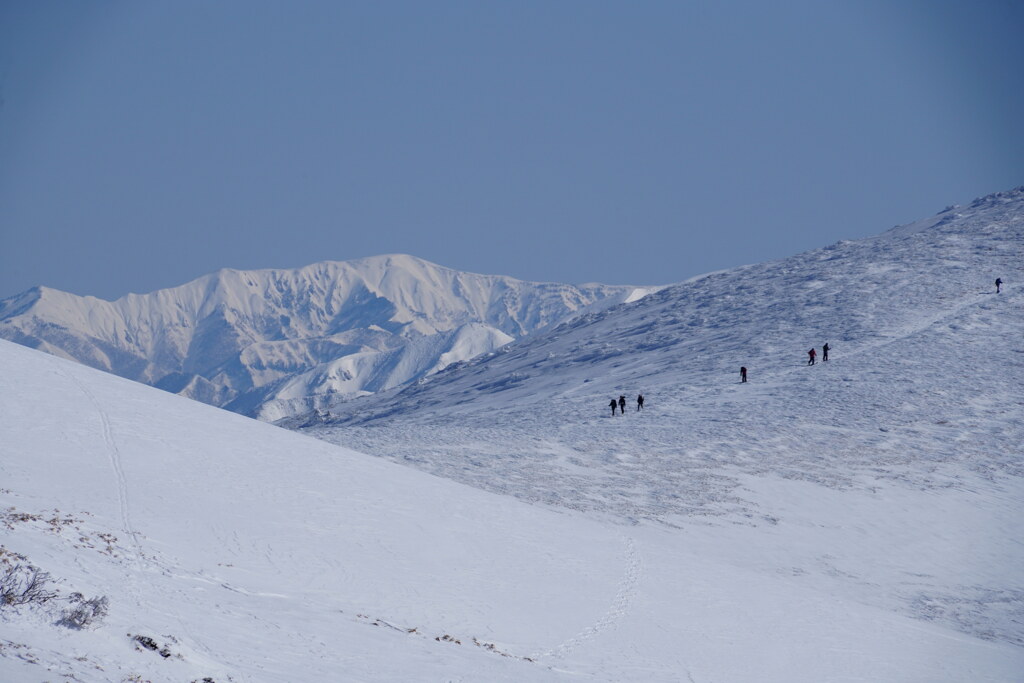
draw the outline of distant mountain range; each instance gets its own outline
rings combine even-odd
[[[657,288],[524,282],[510,277],[462,273],[408,255],[387,255],[343,262],[325,262],[290,270],[222,270],[177,287],[108,301],[39,286],[0,301],[0,337],[217,406],[270,420],[317,408],[321,402],[334,402],[402,385],[584,312],[638,298]]]

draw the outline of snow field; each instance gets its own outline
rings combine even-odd
[[[52,574],[63,588],[111,598],[111,613],[99,626],[79,631],[59,628],[33,610],[5,611],[0,619],[3,679],[36,681],[43,672],[74,673],[85,680],[122,680],[132,674],[155,680],[283,681],[288,680],[649,680],[653,681],[840,680],[840,676],[879,680],[1010,680],[1024,661],[1020,647],[987,642],[822,590],[822,584],[768,570],[763,563],[729,555],[759,535],[754,527],[727,524],[678,530],[604,522],[475,490],[195,403],[10,344],[2,343],[3,506],[36,513],[57,506],[82,529],[55,533],[34,522],[15,523],[3,543]],[[173,654],[169,659],[133,646],[126,633],[148,635]],[[118,537],[108,547],[95,541],[100,532]],[[819,552],[820,540],[808,540],[807,556]],[[30,652],[33,665],[13,653]]]

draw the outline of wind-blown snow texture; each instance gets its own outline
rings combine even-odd
[[[488,490],[628,521],[654,521],[692,535],[747,524],[758,531],[741,546],[728,546],[729,557],[863,603],[878,605],[973,636],[1024,646],[1024,553],[1016,530],[1024,516],[1024,339],[1024,266],[1024,188],[990,196],[874,238],[840,243],[775,262],[748,266],[675,285],[636,302],[574,320],[406,388],[335,408],[326,425],[318,415],[290,423],[313,435]],[[831,345],[831,360],[807,367],[807,350]],[[628,397],[627,415],[611,418],[607,402],[623,393]],[[648,398],[643,413],[636,412],[634,398],[641,391]],[[739,384],[739,366],[749,368],[750,383]],[[993,282],[997,276],[1007,283],[997,296]]]
[[[597,302],[620,303],[636,293],[634,287],[529,283],[506,277],[461,273],[407,255],[391,255],[346,262],[326,262],[294,270],[220,271],[181,286],[144,295],[129,295],[111,302],[40,287],[0,301],[0,337],[203,401],[272,420],[305,410],[327,398],[345,398],[394,387],[433,372],[448,363],[466,359],[565,318]]]

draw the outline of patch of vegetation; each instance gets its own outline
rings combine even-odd
[[[62,611],[56,624],[70,628],[81,629],[97,623],[108,613],[109,601],[104,595],[87,599],[80,593],[76,592],[66,597],[62,597],[54,585],[50,574],[29,563],[25,556],[0,546],[0,609],[26,606],[48,610],[55,601],[67,601],[71,607]]]
[[[71,594],[68,599],[72,606],[65,611],[63,616],[57,623],[69,628],[82,629],[100,621],[108,613],[109,601],[105,596],[86,599],[81,593],[76,592]]]
[[[27,562],[26,556],[13,551],[0,544],[0,565],[7,567],[9,567],[16,563],[22,563]]]
[[[49,574],[32,565],[21,563],[9,565],[0,575],[0,608],[11,606],[30,605],[44,605],[58,596],[57,592],[48,588],[51,578]]]

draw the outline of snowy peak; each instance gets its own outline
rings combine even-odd
[[[1024,184],[1015,188],[1009,190],[997,192],[977,198],[970,203],[970,208],[991,207],[1002,205],[1004,206],[1017,204],[1024,201]]]
[[[979,211],[987,211],[1005,209],[1012,210],[1024,203],[1024,185],[1010,190],[991,194],[974,199],[967,208],[959,205],[952,205],[933,216],[916,221],[908,224],[895,226],[875,239],[894,238],[899,238],[936,228],[942,225],[975,215]]]
[[[348,355],[386,354],[389,360],[366,361],[361,367],[372,368],[376,378],[355,377],[354,392],[365,392],[369,386],[395,386],[469,357],[464,353],[491,351],[499,345],[564,319],[599,302],[617,304],[634,295],[637,288],[599,285],[576,286],[551,283],[529,283],[512,278],[459,272],[408,255],[395,254],[343,262],[323,262],[301,268],[248,271],[224,269],[177,287],[141,295],[133,293],[112,302],[39,287],[0,302],[0,337],[205,401],[255,414],[280,383]],[[405,355],[418,361],[395,363],[394,354],[413,341],[476,324],[491,329],[475,335],[472,343],[459,344],[431,360],[418,351]],[[376,374],[382,365],[394,364],[386,382]],[[318,382],[319,393],[330,391],[331,383]],[[290,401],[296,400],[294,383],[287,392]],[[314,373],[330,377],[329,368]],[[416,348],[443,348],[429,343]]]

